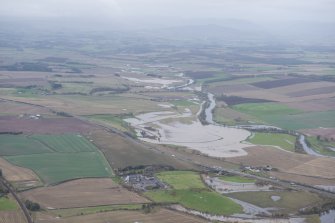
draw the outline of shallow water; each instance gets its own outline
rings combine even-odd
[[[210,124],[214,124],[213,117],[213,109],[215,108],[216,104],[215,100],[214,99],[214,95],[210,93],[208,93],[208,98],[210,102],[210,104],[205,110],[206,117],[206,121]]]
[[[327,212],[323,212],[325,213],[321,214],[320,219],[321,223],[335,223],[335,209],[331,210]]]

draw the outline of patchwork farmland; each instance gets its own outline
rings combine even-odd
[[[1,135],[2,139],[0,143],[1,147],[0,152],[6,160],[15,165],[33,170],[41,179],[45,184],[54,184],[73,179],[85,177],[108,177],[112,176],[111,168],[100,151],[87,140],[80,135],[44,135],[37,135],[33,136],[13,135]]]
[[[229,215],[238,213],[242,212],[242,208],[237,204],[228,198],[209,190],[203,183],[199,174],[194,172],[176,171],[170,172],[163,172],[158,175],[158,178],[167,183],[171,188],[171,190],[159,190],[145,193],[145,195],[155,202],[168,203],[179,203],[185,207],[188,208],[207,213],[215,214],[220,215],[220,214]]]
[[[94,30],[105,26],[103,22],[89,30],[84,27],[92,25],[85,22],[72,29],[71,25],[75,20],[60,26],[60,30],[46,19],[48,30],[43,30],[43,23],[30,26],[31,21],[27,19],[24,27],[15,22],[10,24],[4,19],[1,23],[0,40],[0,176],[5,188],[0,184],[0,222],[13,223],[27,222],[22,213],[26,206],[35,223],[93,223],[158,222],[167,223],[214,222],[265,223],[312,222],[325,223],[324,216],[332,215],[335,202],[335,143],[335,63],[334,40],[320,38],[323,26],[318,27],[317,35],[304,35],[287,41],[283,35],[272,34],[239,20],[210,25],[205,20],[198,26],[167,27],[163,24],[152,32],[137,26],[136,32],[129,32],[126,22],[121,32],[114,29],[114,23],[108,23],[108,29]],[[312,28],[312,23],[297,27],[297,32],[305,27]],[[18,196],[18,205],[12,198]],[[36,7],[36,12],[45,7]],[[61,18],[55,15],[55,21]]]

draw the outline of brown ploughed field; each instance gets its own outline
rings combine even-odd
[[[16,210],[18,211],[0,211],[0,223],[26,223],[27,221],[23,214],[20,210]]]
[[[24,168],[17,166],[14,165],[2,158],[0,158],[0,169],[1,169],[4,176],[7,180],[11,182],[24,181],[39,181],[39,179],[35,173],[29,169]]]
[[[77,132],[78,133],[86,133],[90,131],[93,127],[90,125],[84,122],[74,118],[56,117],[58,118],[41,118],[36,120],[28,118],[20,118],[13,116],[0,116],[0,132],[18,132],[40,134],[56,134]]]
[[[296,174],[306,176],[316,177],[330,179],[335,179],[335,173],[332,169],[335,165],[335,160],[331,158],[315,157],[303,154],[299,154],[276,149],[275,148],[259,147],[251,147],[247,149],[248,155],[244,156],[231,158],[226,159],[235,163],[241,163],[245,165],[257,166],[261,166],[270,165],[274,167],[279,169],[280,172]]]

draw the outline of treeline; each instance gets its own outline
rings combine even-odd
[[[71,117],[73,116],[65,112],[60,111],[62,112],[60,112],[51,110],[51,112],[59,116],[66,117]]]
[[[124,85],[121,87],[100,87],[94,88],[90,91],[89,95],[90,93],[91,95],[99,92],[107,92],[105,91],[116,93],[121,93],[129,91],[131,89],[128,86]]]
[[[204,84],[208,84],[222,81],[230,81],[238,79],[250,78],[254,78],[256,76],[254,75],[241,75],[237,76],[231,76],[219,78],[208,80],[204,81]],[[259,75],[256,77],[261,77],[261,75]]]
[[[15,71],[29,71],[46,72],[50,72],[54,71],[47,64],[39,62],[35,63],[27,62],[19,62],[21,63],[16,63],[11,65],[3,66],[0,67],[0,70]]]
[[[22,132],[12,132],[8,131],[10,132],[0,132],[0,135],[20,135],[24,133]]]
[[[120,175],[138,174],[151,175],[152,175],[157,172],[164,171],[171,171],[175,170],[175,168],[171,166],[167,165],[138,165],[136,166],[128,166],[124,168],[121,168],[117,169],[117,174]]]
[[[329,211],[335,209],[335,200],[332,200],[332,201],[325,203],[324,204],[311,207],[309,207],[299,210],[299,213],[302,214],[306,215],[315,214],[321,214]]]
[[[27,209],[31,211],[39,211],[40,209],[40,205],[38,203],[30,201],[31,200],[26,200],[24,203]]]
[[[211,102],[207,101],[206,102],[202,104],[202,106],[200,114],[199,113],[198,118],[202,125],[206,125],[210,124],[206,121],[206,108],[209,107],[210,103]]]
[[[230,96],[222,95],[220,96],[216,96],[216,100],[225,102],[226,104],[230,106],[245,103],[259,103],[270,102],[274,102],[270,100],[261,99],[251,98],[247,98],[236,96]]]
[[[295,143],[295,148],[294,146],[295,152],[305,154],[306,153],[304,149],[302,144],[300,143],[299,138],[300,137],[297,137]]]
[[[62,84],[60,83],[58,83],[54,81],[49,81],[49,83],[52,89],[55,90],[62,88]]]

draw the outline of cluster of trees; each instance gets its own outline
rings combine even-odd
[[[145,214],[148,214],[149,213],[154,209],[155,205],[156,204],[151,203],[149,204],[142,204],[142,209]]]
[[[304,149],[303,150],[303,146],[300,142],[298,137],[297,136],[295,143],[295,148],[294,146],[295,152],[300,153],[306,154],[304,153],[306,153]],[[306,143],[307,145],[307,142]]]
[[[321,205],[316,205],[312,207],[309,207],[299,210],[299,213],[302,214],[306,215],[313,214],[320,214],[328,211],[331,210],[335,209],[335,200],[331,201]]]
[[[93,94],[99,92],[104,92],[109,91],[115,93],[122,93],[130,90],[130,88],[128,86],[124,85],[121,87],[99,87],[95,88],[90,91],[90,94]]]
[[[49,82],[52,89],[55,90],[62,88],[62,84],[61,83],[53,82],[55,81],[51,81]]]
[[[30,201],[31,200],[26,200],[24,203],[27,209],[31,211],[39,211],[40,209],[40,205],[38,203]]]
[[[0,135],[18,135],[23,134],[23,132],[0,132]]]
[[[0,67],[1,70],[16,71],[30,71],[47,72],[52,72],[52,68],[50,68],[49,69],[48,64],[37,62],[39,63],[22,62],[20,63],[16,63],[11,65],[3,66]]]
[[[227,96],[223,94],[221,95],[216,97],[216,100],[220,101],[224,101],[226,104],[230,106],[245,103],[257,103],[270,102],[274,102],[270,100],[261,99],[249,98],[245,98],[237,96]]]
[[[61,112],[51,111],[54,113],[59,116],[67,117],[71,117],[73,116],[65,112],[59,111]]]

